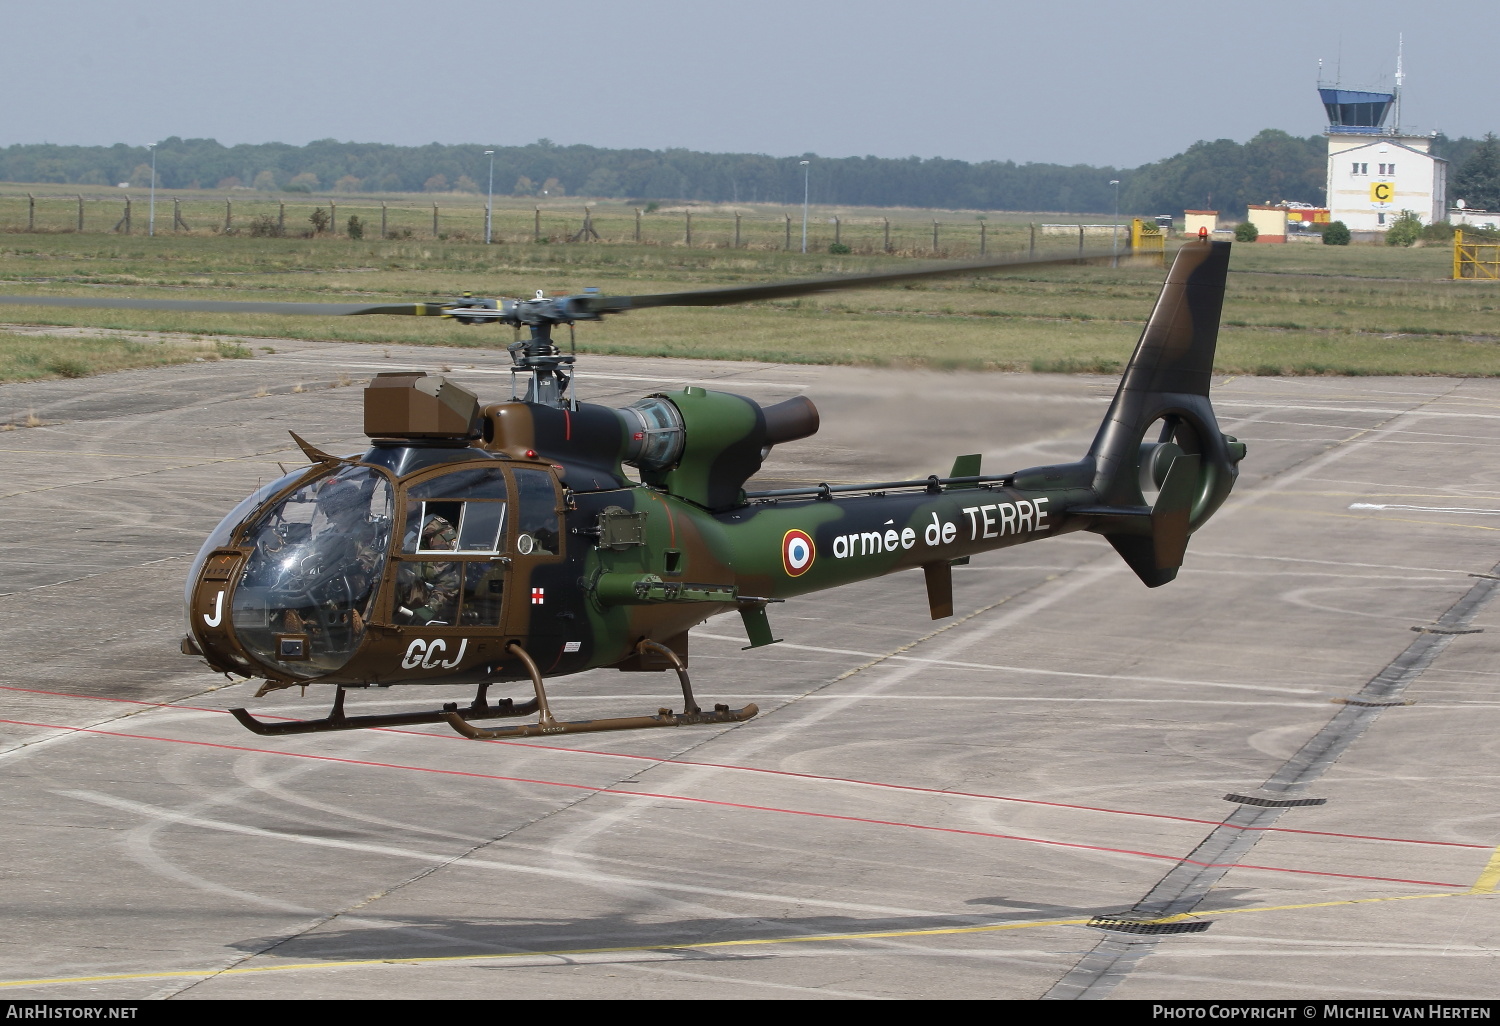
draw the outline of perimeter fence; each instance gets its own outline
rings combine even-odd
[[[157,191],[153,219],[148,191],[132,189],[104,195],[50,191],[0,193],[0,232],[129,235],[227,236],[412,240],[483,243],[486,237],[485,198],[459,194],[427,198],[373,199],[353,194],[302,197],[242,191],[229,196]],[[695,206],[628,206],[616,203],[518,204],[510,199],[494,207],[488,237],[497,244],[565,243],[799,252],[804,246],[802,211]],[[957,214],[929,218],[920,212],[830,214],[819,211],[806,224],[807,252],[963,258],[1032,251],[1056,241],[1047,237],[1065,227],[1072,236],[1079,227]],[[1112,225],[1088,225],[1089,236],[1110,234]],[[1128,222],[1117,232],[1123,245],[1128,237]]]

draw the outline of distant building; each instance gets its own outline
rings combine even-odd
[[[1190,237],[1196,237],[1202,228],[1206,228],[1211,235],[1217,228],[1218,212],[1211,210],[1184,210],[1184,234]]]
[[[1403,210],[1414,211],[1426,224],[1443,219],[1447,214],[1447,161],[1430,154],[1431,136],[1400,134],[1399,125],[1388,131],[1384,126],[1399,94],[1327,88],[1318,89],[1328,117],[1327,204],[1331,218],[1356,231],[1384,231]]]
[[[1247,209],[1247,219],[1257,230],[1258,234],[1255,241],[1259,243],[1286,243],[1288,216],[1287,208],[1280,205],[1264,205],[1248,204]]]

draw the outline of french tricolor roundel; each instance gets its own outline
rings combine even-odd
[[[812,538],[803,531],[795,529],[786,532],[783,541],[783,567],[788,576],[796,577],[804,573],[813,565],[816,553]]]

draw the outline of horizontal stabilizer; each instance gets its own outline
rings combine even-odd
[[[1158,587],[1173,580],[1184,558],[1189,535],[1191,511],[1199,479],[1200,459],[1197,455],[1183,455],[1174,459],[1153,506],[1085,506],[1068,509],[1069,514],[1096,517],[1092,530],[1102,533],[1147,587]]]

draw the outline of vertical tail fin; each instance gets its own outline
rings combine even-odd
[[[1206,241],[1186,244],[1177,254],[1157,302],[1089,453],[1094,467],[1093,489],[1098,497],[1100,514],[1090,529],[1105,536],[1147,586],[1155,587],[1174,579],[1189,536],[1228,498],[1245,446],[1221,432],[1208,399],[1231,243]],[[1160,487],[1153,504],[1144,491]],[[1119,516],[1102,512],[1117,508]]]

